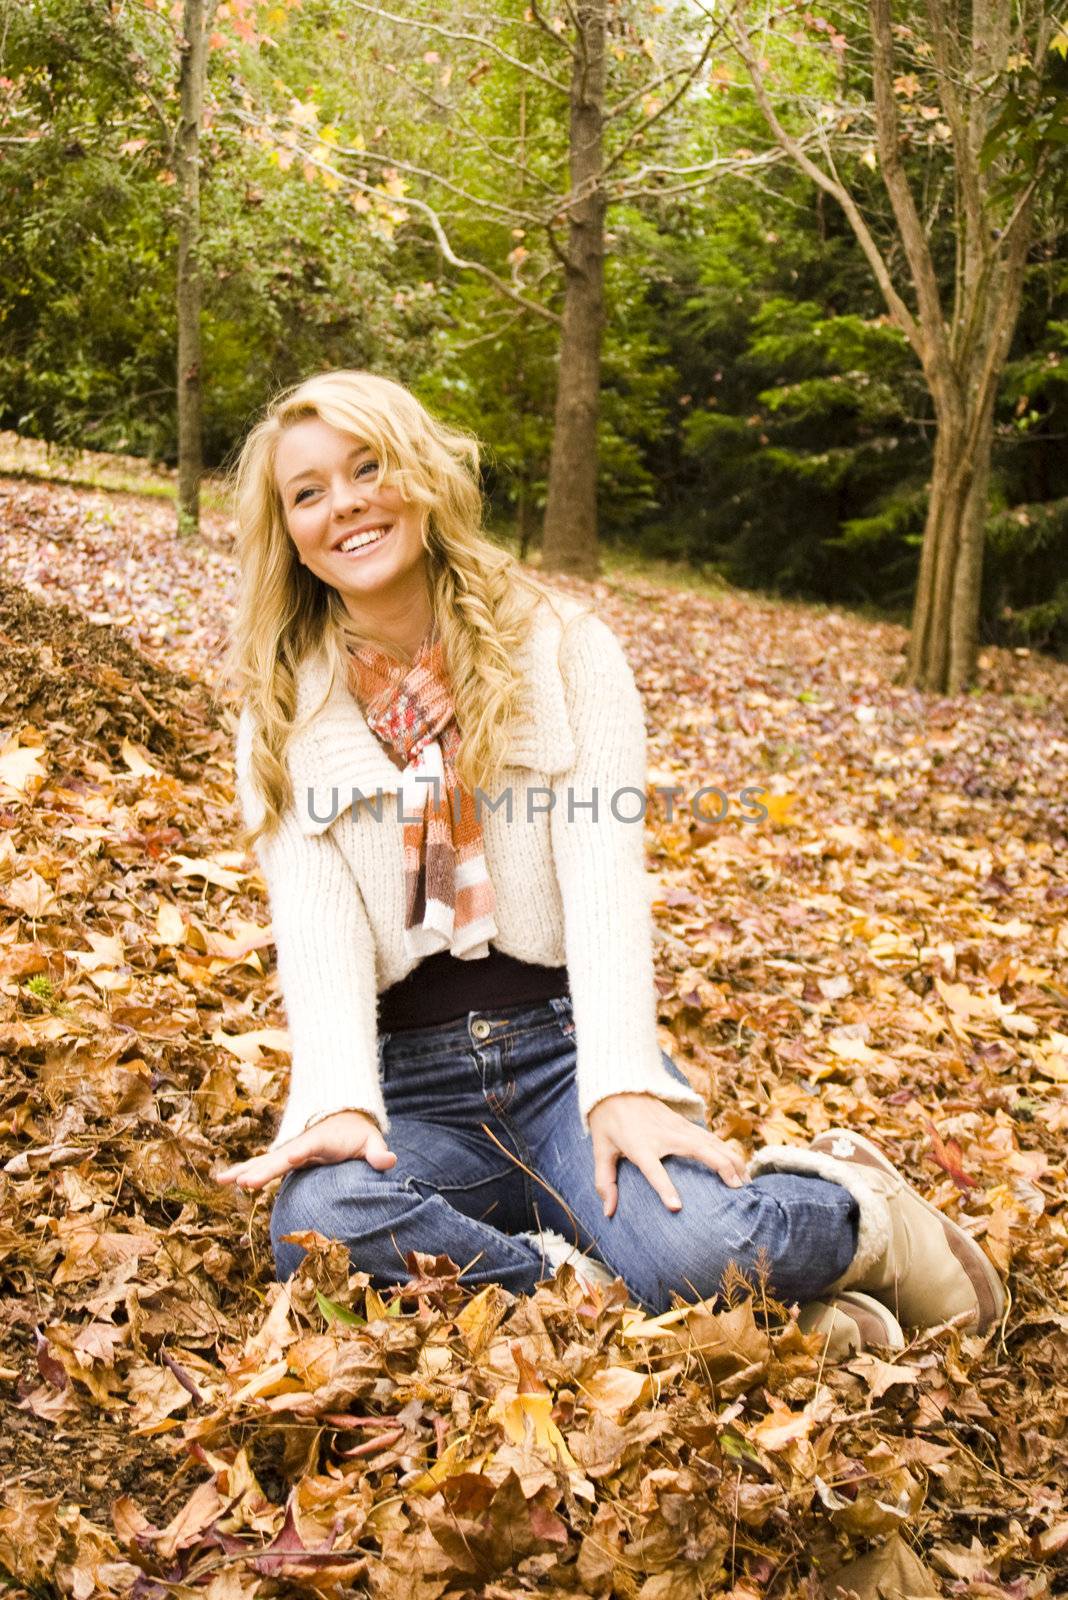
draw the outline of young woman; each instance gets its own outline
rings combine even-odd
[[[245,440],[236,475],[241,587],[229,669],[241,705],[236,762],[241,809],[267,885],[292,1051],[290,1099],[269,1149],[220,1173],[219,1181],[254,1190],[282,1178],[271,1221],[277,1276],[288,1278],[304,1255],[291,1235],[310,1229],[345,1242],[355,1265],[382,1287],[407,1282],[406,1253],[448,1254],[473,1290],[491,1280],[525,1294],[566,1258],[588,1279],[622,1277],[635,1301],[651,1312],[716,1295],[729,1263],[751,1279],[764,1270],[772,1291],[839,1346],[904,1343],[899,1323],[989,1328],[1001,1317],[1005,1292],[984,1253],[964,1231],[920,1198],[869,1140],[836,1130],[806,1148],[766,1148],[748,1168],[707,1128],[702,1101],[658,1043],[650,906],[644,870],[645,734],[641,700],[619,641],[588,609],[547,589],[482,534],[477,444],[432,416],[403,385],[369,373],[339,370],[314,376],[276,399]]]

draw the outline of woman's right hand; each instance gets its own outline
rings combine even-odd
[[[291,1171],[306,1165],[331,1164],[351,1159],[363,1158],[376,1170],[387,1171],[396,1163],[397,1157],[388,1147],[385,1138],[374,1119],[363,1112],[353,1110],[334,1113],[274,1149],[227,1168],[216,1174],[216,1180],[223,1184],[233,1183],[245,1189],[258,1189]]]

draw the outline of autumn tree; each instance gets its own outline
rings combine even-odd
[[[177,192],[177,408],[179,452],[178,508],[179,528],[182,533],[195,533],[199,524],[199,488],[203,468],[200,238],[200,143],[208,52],[208,38],[216,7],[216,0],[184,0],[179,75],[180,114],[175,143]]]
[[[595,575],[599,567],[597,552],[597,433],[604,312],[604,243],[606,200],[603,178],[603,137],[607,0],[576,0],[569,97],[569,161],[571,200],[568,215],[568,236],[562,262],[565,286],[551,460],[542,545],[542,565],[545,570]]]
[[[796,5],[755,8],[740,2],[731,13],[731,34],[770,132],[806,175],[842,207],[884,298],[890,318],[906,339],[924,374],[936,422],[933,466],[906,672],[908,682],[934,691],[959,692],[973,677],[977,653],[981,574],[996,395],[1018,317],[1028,251],[1057,145],[1051,140],[1032,163],[1021,162],[1013,143],[990,143],[1009,97],[1022,91],[1038,100],[1055,23],[1040,0],[921,1],[918,6],[871,0],[865,12],[835,13],[836,23]],[[839,97],[815,111],[824,133],[822,155],[800,147],[796,106],[784,94],[780,24],[794,28],[794,41],[805,45],[818,31],[838,61]],[[874,131],[870,160],[877,163],[891,211],[887,228],[866,215],[836,169],[831,140],[834,131],[863,137]],[[912,156],[936,145],[949,181],[917,181]],[[847,52],[859,52],[866,64],[859,86],[847,62]]]
[[[208,76],[210,43],[225,44],[224,35],[211,33],[220,0],[186,0],[169,10],[158,0],[140,0],[125,11],[94,0],[101,30],[109,36],[154,131],[174,180],[173,220],[176,255],[176,403],[178,434],[178,528],[182,534],[196,533],[199,523],[199,489],[203,468],[200,244],[201,136]],[[223,0],[227,16],[246,37],[254,32],[255,0]]]
[[[557,395],[543,538],[543,565],[591,575],[597,571],[598,416],[604,317],[604,262],[608,211],[655,195],[673,176],[684,96],[701,77],[718,30],[658,6],[617,0],[586,0],[560,14],[510,4],[487,11],[447,13],[416,0],[399,10],[361,0],[337,0],[335,21],[361,16],[360,47],[384,80],[405,92],[370,120],[371,135],[353,125],[352,98],[336,80],[309,101],[266,109],[271,84],[256,88],[243,115],[265,140],[298,157],[297,172],[316,171],[372,209],[405,217],[436,251],[443,272],[475,274],[521,314],[558,328]],[[686,185],[697,189],[730,162],[719,158],[687,168]],[[310,59],[334,45],[321,34]],[[516,140],[516,107],[525,108]]]

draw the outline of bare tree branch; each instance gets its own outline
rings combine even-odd
[[[887,265],[850,192],[809,157],[799,142],[788,133],[779,120],[766,89],[758,62],[753,53],[747,31],[737,8],[732,15],[734,43],[748,70],[757,102],[774,137],[807,176],[836,200],[847,217],[893,317],[922,363],[925,357],[925,341],[914,316],[894,285]]]
[[[916,294],[925,347],[921,358],[926,365],[933,360],[947,378],[952,366],[939,286],[931,251],[923,229],[901,155],[898,112],[893,89],[893,52],[889,0],[869,0],[869,14],[873,51],[873,80],[877,140],[884,183],[894,212]]]
[[[519,293],[483,263],[459,256],[453,248],[438,214],[427,202],[413,196],[389,197],[397,204],[413,210],[425,219],[445,260],[457,270],[474,272],[492,284],[497,291],[520,307],[558,326],[562,320],[558,314]],[[298,152],[308,164],[334,177],[342,187],[356,189],[382,199],[382,191],[326,161],[313,150]]]
[[[772,148],[766,151],[743,157],[722,157],[690,168],[675,168],[664,166],[647,166],[629,177],[616,181],[609,193],[609,202],[631,201],[637,198],[667,198],[679,194],[695,192],[728,176],[751,175],[764,169],[777,166],[792,156],[781,148]],[[683,176],[690,173],[699,174],[692,181],[667,188],[632,188],[633,184],[644,184],[651,176]],[[786,203],[786,197],[776,194],[776,202]],[[810,140],[815,136],[811,134],[805,137]]]
[[[685,94],[705,63],[714,41],[723,32],[723,24],[719,30],[709,32],[699,58],[686,73],[683,81],[668,99],[651,115],[645,118],[641,124],[634,127],[616,152],[605,163],[601,173],[605,174],[617,164],[645,131],[673,108]]]
[[[479,35],[451,29],[425,19],[404,17],[362,0],[348,0],[348,4],[358,10],[402,26],[433,34],[439,37],[475,44],[480,50],[487,50],[517,69],[533,77],[558,93],[567,96],[568,89],[549,74],[516,57],[492,41]]]
[[[339,154],[361,161],[407,173],[438,186],[486,214],[496,214],[503,224],[515,225],[521,223],[534,228],[544,226],[544,215],[520,210],[471,193],[440,174],[418,166],[392,154],[372,151],[335,142],[329,147]],[[265,126],[260,118],[237,107],[233,107],[219,119],[224,122],[228,116],[245,126],[261,129]]]
[[[521,181],[531,181],[547,194],[556,194],[554,187],[536,171],[525,164],[511,158],[495,148],[483,135],[459,106],[451,105],[394,66],[392,72],[408,89],[454,121],[467,135],[472,146],[482,150],[490,160],[497,163],[506,170],[517,174]]]
[[[531,13],[535,23],[556,45],[573,58],[574,54],[573,48],[563,35],[555,31],[542,15],[536,0],[529,0]]]

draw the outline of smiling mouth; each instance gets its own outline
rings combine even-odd
[[[339,553],[349,555],[362,553],[382,542],[392,531],[394,525],[388,524],[375,529],[368,530],[362,533],[353,535],[340,542],[335,548],[335,553]]]

